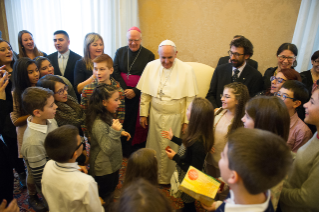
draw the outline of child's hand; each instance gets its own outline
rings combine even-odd
[[[162,133],[162,137],[166,138],[170,140],[172,139],[173,135],[173,134],[171,127],[169,131],[162,131],[161,135]]]
[[[88,172],[86,168],[86,166],[80,166],[79,164],[80,169],[77,169],[80,171],[86,174],[88,174]]]
[[[213,153],[211,154],[215,153],[215,148],[213,146],[210,151],[210,153]]]
[[[165,151],[169,159],[172,160],[173,158],[176,154],[176,153],[173,149],[169,148],[166,148]]]
[[[119,121],[118,119],[113,119],[113,123],[111,127],[115,130],[118,131],[120,131],[122,129],[122,125]]]
[[[19,212],[19,206],[18,208],[17,200],[15,199],[13,199],[10,203],[6,209],[7,202],[4,198],[0,206],[0,212]]]
[[[208,211],[215,211],[217,209],[216,206],[216,202],[215,202],[210,206],[208,206],[202,203],[201,204],[204,209]]]
[[[126,136],[127,137],[127,141],[129,141],[131,137],[130,133],[126,132],[127,131],[122,131],[121,134],[121,136]]]
[[[100,197],[99,198],[101,202],[101,205],[105,205],[105,201]]]

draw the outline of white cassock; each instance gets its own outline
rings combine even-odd
[[[154,149],[157,153],[159,180],[159,184],[170,184],[170,179],[174,171],[176,163],[168,158],[165,152],[165,147],[170,146],[176,153],[180,147],[169,140],[162,137],[161,134],[162,131],[168,131],[171,127],[175,137],[180,137],[181,129],[183,123],[188,123],[186,115],[186,109],[198,93],[198,89],[195,75],[191,66],[175,58],[173,65],[170,69],[165,69],[161,64],[160,59],[149,62],[145,68],[137,86],[142,92],[140,104],[140,116],[149,117],[149,128],[146,146],[148,148]]]

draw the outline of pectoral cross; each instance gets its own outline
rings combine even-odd
[[[160,98],[162,101],[162,97],[166,94],[164,92],[163,94],[162,88],[159,93]]]
[[[129,79],[129,75],[132,75],[129,73],[125,74],[127,75],[127,79]]]

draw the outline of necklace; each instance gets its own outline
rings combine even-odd
[[[130,67],[129,64],[129,48],[128,46],[127,57],[127,79],[129,79],[129,75],[131,75],[130,72],[132,68],[132,67],[137,59],[143,47],[141,46],[136,57],[135,58],[132,63]]]
[[[162,101],[162,97],[166,94],[163,92],[164,86],[165,88],[167,81],[168,83],[168,80],[170,77],[172,70],[171,71],[170,69],[169,74],[166,79],[164,83],[162,84],[161,82],[162,85],[160,89],[160,90],[159,94],[161,99]],[[163,70],[162,68],[162,74],[163,72],[164,68]]]

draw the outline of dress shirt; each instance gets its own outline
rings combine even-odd
[[[63,54],[62,55],[59,51],[58,54],[58,62],[60,71],[63,77],[63,75],[64,75],[67,64],[69,58],[70,50],[68,50],[68,51]]]
[[[49,160],[45,166],[42,178],[42,191],[48,203],[50,211],[61,212],[103,212],[104,210],[99,199],[97,183],[95,181],[92,176],[85,174],[78,170],[79,168],[77,162],[73,163],[59,163],[53,160]]]
[[[238,68],[234,67],[232,67],[232,77],[235,73],[236,68],[238,71],[239,69],[238,78],[239,78],[242,72],[246,65],[246,61],[242,66]]]

